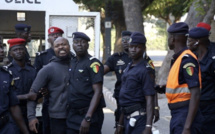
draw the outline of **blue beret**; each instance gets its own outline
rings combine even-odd
[[[30,32],[31,28],[31,26],[24,24],[16,24],[15,27],[16,31],[21,32]]]
[[[171,34],[184,34],[184,35],[188,33],[189,27],[187,24],[183,22],[178,22],[180,23],[175,23],[170,26],[167,31]]]
[[[199,38],[208,37],[209,35],[209,31],[207,29],[200,27],[194,27],[196,28],[192,28],[189,32],[189,34],[188,34],[190,38],[194,38],[195,39]]]
[[[131,36],[132,32],[128,31],[122,31],[121,35],[122,37],[125,36]]]
[[[131,35],[129,42],[130,45],[134,45],[143,44],[145,45],[146,41],[146,39],[144,35],[142,33],[138,32],[133,32]]]
[[[85,41],[90,41],[90,39],[85,33],[81,32],[74,32],[73,35],[73,39],[80,38],[87,40]]]

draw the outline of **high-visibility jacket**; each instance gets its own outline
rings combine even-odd
[[[190,100],[191,94],[187,83],[181,84],[179,84],[179,73],[180,67],[182,60],[183,56],[187,54],[188,54],[197,59],[197,57],[189,50],[185,50],[185,51],[180,54],[180,55],[174,63],[170,70],[167,82],[166,89],[166,96],[168,100],[168,103],[171,104],[186,101]],[[199,75],[200,89],[201,87],[201,75],[200,66],[199,68]]]

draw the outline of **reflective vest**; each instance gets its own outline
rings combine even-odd
[[[177,59],[171,68],[169,74],[166,87],[166,95],[169,104],[181,102],[185,101],[190,100],[191,94],[187,83],[181,84],[179,84],[179,72],[182,59],[184,55],[188,54],[195,58],[197,61],[197,57],[189,50],[185,50]],[[201,87],[201,75],[200,66],[199,68],[199,73],[200,89]]]

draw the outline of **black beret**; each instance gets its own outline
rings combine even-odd
[[[189,27],[187,24],[183,22],[178,22],[180,23],[175,23],[170,26],[167,31],[171,34],[184,34],[184,35],[188,33]]]
[[[208,37],[209,35],[209,31],[207,29],[200,27],[194,27],[196,28],[192,28],[189,32],[189,34],[188,34],[190,38],[198,39],[199,38]]]
[[[85,33],[81,32],[74,32],[73,35],[73,39],[80,38],[87,40],[85,41],[90,41],[90,39]]]
[[[15,27],[16,31],[21,32],[30,32],[31,28],[31,26],[24,24],[16,24]]]
[[[144,35],[142,33],[138,32],[133,32],[131,35],[129,42],[130,45],[146,44],[144,43],[146,43],[146,39]]]
[[[121,35],[122,37],[125,36],[131,36],[132,32],[128,31],[122,31]]]

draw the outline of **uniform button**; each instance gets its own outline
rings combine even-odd
[[[67,83],[67,87],[69,84],[70,83]]]

